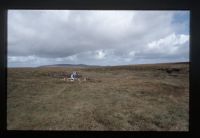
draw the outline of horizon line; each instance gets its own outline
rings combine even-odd
[[[142,63],[128,64],[111,65],[96,65],[82,64],[50,64],[37,66],[33,67],[35,66],[30,67],[32,66],[19,66],[11,67],[7,66],[7,68],[33,68],[46,67],[50,66],[55,67],[59,67],[59,65],[70,65],[74,66],[72,65],[76,66],[81,65],[85,66],[84,65],[89,67],[92,66],[107,67],[122,66],[128,66],[133,65],[131,66],[136,65],[149,65],[153,64],[151,65],[156,64],[170,64],[185,63],[190,63],[190,61],[180,61],[178,62],[164,62],[150,63]],[[65,67],[67,66],[62,66]]]

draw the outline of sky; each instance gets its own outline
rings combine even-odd
[[[139,64],[160,63],[189,61],[189,41],[190,37],[189,30],[190,29],[189,25],[190,11],[139,11],[131,10],[127,11],[117,10],[8,10],[8,67],[36,67],[44,65],[59,64],[76,64],[99,65],[120,65]]]

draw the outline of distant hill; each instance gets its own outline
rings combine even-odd
[[[188,64],[191,62],[173,62],[169,63],[160,63],[144,64],[136,64],[124,65],[120,65],[106,66],[94,65],[78,64],[58,64],[48,65],[38,66],[41,67],[62,67],[77,68],[96,68],[105,67],[103,68],[108,67],[127,67],[134,66],[149,65],[161,65],[165,64],[163,65],[178,64]]]
[[[72,68],[70,67],[80,68],[84,68],[91,67],[89,68],[94,67],[96,67],[94,68],[99,67],[103,67],[101,66],[93,65],[79,64],[54,64],[52,65],[48,65],[38,66],[41,67],[68,67]]]

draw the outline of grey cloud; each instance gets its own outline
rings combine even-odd
[[[186,26],[177,24],[173,22],[175,14],[180,13],[180,11],[36,11],[14,10],[10,10],[8,16],[8,56],[16,58],[22,56],[35,56],[35,61],[33,65],[63,63],[77,63],[109,65],[120,64],[128,64],[140,62],[144,62],[151,59],[155,61],[159,61],[159,58],[164,61],[163,59],[168,59],[175,60],[183,57],[188,58],[189,50],[189,43],[179,44],[177,52],[173,55],[166,54],[155,50],[148,50],[148,44],[153,41],[157,41],[181,30],[184,30]],[[104,51],[101,53],[104,58],[98,58],[98,51],[100,50]],[[134,50],[134,55],[129,53]],[[170,50],[170,46],[166,49]]]

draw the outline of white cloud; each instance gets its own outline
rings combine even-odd
[[[18,57],[13,56],[9,56],[8,59],[9,62],[29,62],[35,60],[35,57],[33,56],[16,56]]]
[[[94,56],[98,59],[102,59],[105,58],[105,54],[106,55],[104,51],[102,50],[97,50],[96,52],[96,56]]]
[[[174,33],[171,34],[165,37],[158,40],[155,40],[147,44],[148,48],[147,50],[164,54],[166,53],[167,54],[176,54],[178,52],[179,48],[183,46],[183,44],[187,43],[188,41],[189,43],[189,35],[185,35],[183,34],[177,35]],[[188,48],[188,45],[187,46]]]
[[[134,51],[130,51],[129,54],[131,57],[134,56],[135,56],[136,52]]]
[[[165,46],[174,45],[172,46],[176,45],[180,45],[185,43],[189,41],[189,35],[183,35],[185,34],[177,35],[174,33],[172,34],[171,34],[168,36],[164,38],[160,39],[156,41],[154,41],[148,44],[149,48],[158,48],[162,46]]]
[[[73,56],[69,56],[65,59],[68,59],[72,61],[77,60],[77,55],[71,55]]]

